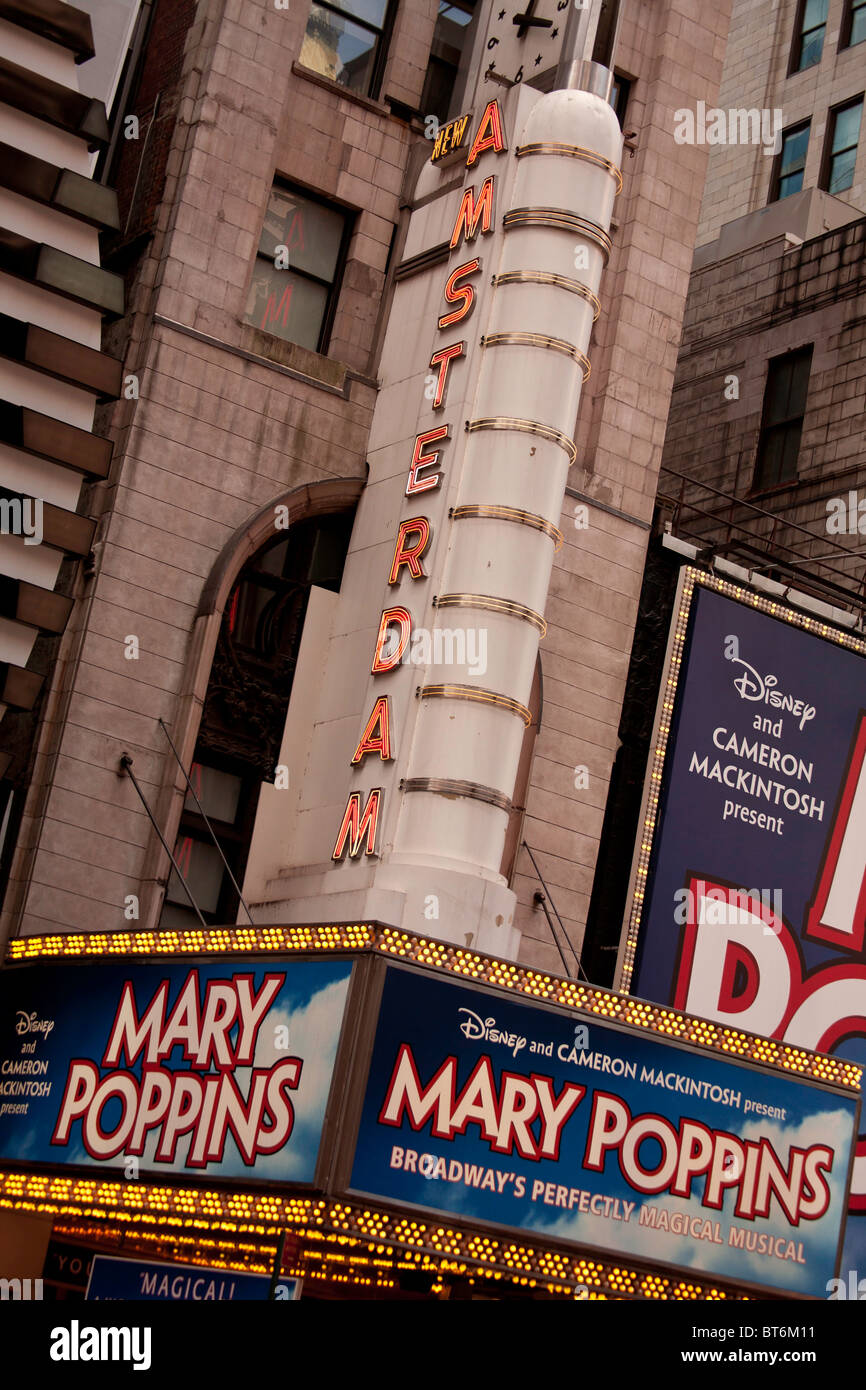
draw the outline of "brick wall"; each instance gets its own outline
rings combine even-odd
[[[187,34],[195,16],[196,0],[157,0],[138,82],[124,115],[135,115],[139,122],[139,140],[122,140],[116,162],[111,172],[111,183],[117,189],[122,232],[109,244],[109,251],[152,229],[164,189],[167,162],[176,123]]]
[[[796,547],[809,562],[803,575],[813,574],[862,592],[866,569],[863,559],[843,554],[863,547],[863,537],[827,534],[828,500],[855,488],[865,497],[866,381],[864,299],[866,292],[866,219],[793,247],[782,238],[706,267],[693,275],[683,326],[683,341],[662,463],[774,513],[777,519],[762,521],[744,507],[731,509],[720,500],[714,505],[721,517],[749,527],[775,545]],[[752,491],[769,359],[811,343],[814,347],[796,480],[761,494]],[[738,399],[726,399],[725,380],[735,374]],[[705,523],[706,538],[720,538],[724,527]],[[671,476],[662,476],[662,490],[674,494],[676,486]],[[839,549],[827,566],[813,560]],[[700,492],[686,488],[686,501],[699,501]],[[793,528],[795,523],[814,533],[814,540]]]

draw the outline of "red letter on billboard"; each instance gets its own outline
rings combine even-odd
[[[861,953],[866,933],[866,716],[861,714],[845,774],[836,817],[832,825],[813,900],[809,908],[804,934],[808,938],[822,941],[832,946]]]
[[[398,582],[400,568],[404,565],[408,566],[413,579],[425,578],[426,576],[420,561],[420,557],[426,549],[430,539],[430,527],[428,519],[424,517],[416,517],[400,522],[388,583],[392,585]],[[412,535],[418,538],[412,543],[407,545],[407,539]]]
[[[448,372],[451,362],[465,353],[465,342],[458,342],[442,349],[431,357],[430,366],[439,366],[439,372],[436,392],[433,402],[433,410],[443,407]]]
[[[394,607],[382,611],[374,659],[371,670],[375,674],[384,673],[393,669],[401,660],[409,642],[411,631],[411,616],[404,607]],[[382,654],[390,633],[390,629],[395,626],[400,628],[400,636],[396,651],[383,658]]]

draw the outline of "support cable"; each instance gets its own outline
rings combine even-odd
[[[166,737],[176,761],[185,779],[186,783],[222,861],[223,865],[231,880],[232,884],[245,911],[251,925],[255,925],[251,912],[244,898],[226,857],[180,758],[163,719],[160,717],[158,721]]]
[[[207,924],[189,888],[177,862],[151,810],[135,775],[132,771],[133,759],[129,754],[125,753],[120,757],[120,766],[122,770],[130,779],[161,842],[171,862],[179,881],[183,888],[203,928],[207,928]]]
[[[561,917],[554,903],[548,887],[544,880],[531,849],[525,839],[522,843],[528,854],[535,870],[536,874],[544,889],[546,897],[549,902],[576,963],[579,977],[582,977],[585,982],[590,983],[587,975],[582,966],[580,958],[575,950]],[[570,978],[574,978],[570,970],[566,970]],[[542,899],[542,905],[547,916],[547,911]],[[552,923],[550,929],[553,933]]]

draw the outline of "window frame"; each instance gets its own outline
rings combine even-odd
[[[634,78],[629,77],[617,69],[613,69],[613,83],[610,103],[620,123],[621,130],[625,132],[625,119],[635,82]],[[612,100],[616,89],[616,101]]]
[[[425,119],[430,114],[436,115],[441,125],[445,124],[455,112],[455,96],[460,76],[461,62],[466,56],[466,41],[461,48],[457,65],[454,70],[447,103],[445,108],[441,113],[434,110],[431,98],[431,73],[436,65],[441,69],[453,67],[441,54],[435,51],[437,43],[442,43],[441,39],[437,40],[437,29],[441,16],[442,5],[447,4],[447,0],[438,0],[436,19],[428,57],[421,97],[421,112]],[[461,10],[469,16],[464,32],[464,38],[472,33],[480,6],[481,0],[453,0],[447,7]]]
[[[301,647],[310,593],[313,587],[339,593],[356,510],[342,508],[302,517],[295,524],[292,541],[287,533],[274,535],[264,542],[237,572],[222,609],[221,630],[234,634],[231,614],[234,597],[245,581],[291,597],[303,590],[303,600],[297,630],[289,645],[269,651],[234,638],[234,655],[253,679],[265,679],[276,675],[284,658],[290,658],[291,675],[285,695],[284,719],[288,711],[298,655]],[[175,897],[168,897],[175,878],[188,883],[188,873],[183,873],[185,841],[216,852],[212,831],[239,886],[243,887],[263,785],[272,785],[276,762],[267,776],[239,754],[214,745],[202,723],[188,773],[206,813],[203,817],[187,787],[181,807],[172,850],[182,870],[178,876],[170,865],[166,876],[158,929],[180,929],[177,917],[174,928],[162,923],[164,910],[188,915],[190,927],[199,924],[194,910],[180,884]],[[233,820],[221,819],[211,810],[202,784],[196,786],[195,767],[225,774],[238,780],[238,798]],[[222,925],[235,919],[241,900],[223,863],[220,867],[219,895],[214,909],[197,904],[208,925]],[[302,577],[287,577],[285,562],[280,573],[267,570],[262,563],[267,554],[282,547],[291,547]],[[331,537],[330,553],[321,558],[322,537]],[[208,679],[208,690],[215,669],[212,661]],[[206,691],[203,720],[207,720],[207,695]]]
[[[780,187],[782,175],[782,163],[784,155],[786,138],[806,130],[808,135],[803,161],[803,178],[805,182],[805,172],[811,138],[811,116],[783,130],[781,134],[781,145],[779,151],[774,158],[767,206],[782,200],[780,193]],[[784,197],[795,196],[795,194],[785,194]],[[798,192],[804,191],[801,186]]]
[[[273,265],[272,258],[260,251],[261,241],[272,193],[276,190],[303,198],[341,216],[343,220],[343,228],[334,269],[334,278],[332,282],[290,265],[291,272],[300,278],[325,288],[328,293],[315,349],[309,348],[292,339],[258,326],[243,311],[242,320],[244,324],[280,341],[323,355],[327,354],[356,218],[356,211],[275,173],[272,181],[261,225],[259,240],[253,259],[251,272],[247,287],[247,299],[259,259]]]
[[[222,757],[209,750],[196,748],[189,771],[191,777],[197,764],[238,778],[240,784],[237,809],[233,822],[227,822],[208,815],[210,826],[238,883],[242,888],[256,817],[261,783],[249,769],[228,756]],[[184,798],[172,853],[181,865],[180,852],[183,840],[201,844],[217,852],[207,824],[196,807],[187,807],[188,790]],[[225,866],[221,862],[221,879],[216,909],[199,908],[208,925],[222,925],[237,913],[240,901]],[[189,913],[191,922],[197,922],[194,910],[182,889],[176,899],[168,896],[175,874],[174,866],[169,866],[160,913],[166,906]]]
[[[863,132],[864,93],[857,95],[829,109],[823,152],[820,177],[818,186],[832,196],[839,196],[829,188],[833,160],[850,149],[858,151]],[[858,105],[862,108],[857,140],[854,146],[846,146],[844,150],[834,152],[832,147],[836,129],[837,117],[847,110]],[[845,188],[838,190],[838,194],[846,192],[853,186],[856,169],[857,156],[855,154],[855,169],[852,173],[851,183]]]
[[[798,464],[804,423],[808,405],[809,390],[814,352],[814,343],[808,343],[768,359],[764,387],[761,421],[750,492],[752,496],[795,485],[799,474]],[[770,404],[770,387],[772,374],[786,364],[795,365],[798,360],[807,362],[808,368],[801,411],[770,423],[768,419]],[[763,457],[768,440],[782,431],[786,434],[796,425],[799,431],[794,472],[789,476],[770,479],[762,475]]]
[[[611,60],[614,56],[617,35],[620,23],[621,0],[610,0],[601,6],[590,60],[606,67],[611,67]],[[585,4],[577,8],[586,8]]]
[[[822,23],[807,31],[803,28],[808,0],[799,0],[792,37],[787,76],[791,77],[819,65],[822,60],[828,22],[828,13],[826,12]],[[801,66],[801,62],[806,34],[814,34],[819,27],[825,31],[822,40],[821,51],[817,59],[805,67]],[[825,0],[826,10],[829,11],[829,0]]]
[[[838,52],[860,44],[866,41],[866,34],[852,45],[850,36],[853,26],[854,10],[866,9],[866,0],[845,0],[838,47]]]
[[[398,0],[387,0],[381,29],[343,9],[332,0],[312,0],[301,38],[301,51],[306,35],[313,4],[327,10],[369,32],[378,36],[374,51],[373,63],[367,90],[359,91],[311,68],[307,69],[352,96],[374,101],[378,100],[385,73],[385,69],[392,39]],[[298,61],[302,67],[308,66],[301,63],[299,56]]]

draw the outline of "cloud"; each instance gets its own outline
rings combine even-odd
[[[848,1148],[852,1136],[853,1118],[850,1111],[841,1109],[810,1115],[791,1124],[760,1117],[744,1119],[738,1138],[769,1141],[786,1166],[791,1149],[826,1143],[837,1155],[827,1179],[831,1195],[831,1216],[812,1221],[805,1219],[792,1228],[775,1197],[771,1201],[770,1216],[752,1221],[735,1217],[733,1191],[726,1196],[723,1212],[700,1206],[700,1179],[693,1185],[693,1199],[668,1196],[645,1202],[636,1193],[637,1205],[629,1223],[615,1222],[608,1218],[574,1212],[534,1223],[548,1237],[611,1248],[730,1279],[812,1292],[832,1275],[840,1220],[847,1200],[846,1184]],[[729,1248],[727,1235],[732,1225],[803,1244],[806,1264],[768,1254]],[[641,1206],[700,1218],[711,1225],[701,1228],[713,1233],[718,1221],[723,1243],[662,1231],[639,1225]]]
[[[278,1153],[258,1160],[255,1172],[269,1175],[276,1170],[286,1179],[311,1180],[320,1132],[331,1082],[348,986],[348,978],[333,982],[312,996],[308,1004],[295,1010],[276,1009],[271,1011],[258,1035],[254,1063],[258,1067],[269,1067],[292,1056],[300,1057],[303,1063],[300,1082],[292,1097],[295,1113],[295,1122],[288,1144]],[[288,1049],[276,1047],[277,1029],[282,1026],[288,1027]]]
[[[178,1141],[175,1164],[169,1165],[155,1161],[155,1154],[161,1135],[161,1125],[148,1133],[140,1163],[142,1171],[171,1172],[194,1171],[195,1175],[277,1177],[283,1180],[311,1181],[336,1053],[348,985],[348,977],[330,982],[299,1007],[271,1008],[257,1035],[253,1065],[257,1068],[269,1068],[293,1056],[303,1059],[299,1087],[289,1095],[295,1114],[294,1126],[287,1143],[273,1155],[258,1155],[254,1168],[244,1164],[230,1135],[226,1143],[226,1155],[222,1167],[210,1163],[205,1169],[185,1170],[185,1162],[191,1141],[191,1136],[184,1136]],[[236,1068],[231,1075],[243,1096],[249,1093],[251,1068]],[[277,1031],[281,1027],[288,1028],[288,1049],[276,1047]],[[115,1161],[122,1166],[125,1161],[122,1155]]]
[[[708,1268],[705,1247],[717,1250],[721,1248],[713,1243],[640,1226],[639,1219],[642,1206],[663,1206],[669,1214],[678,1211],[690,1216],[702,1216],[715,1222],[721,1214],[702,1209],[691,1199],[666,1197],[662,1203],[644,1202],[636,1192],[629,1200],[636,1203],[629,1222],[593,1214],[572,1212],[554,1219],[549,1224],[539,1221],[532,1223],[547,1236],[619,1251],[688,1268]]]

